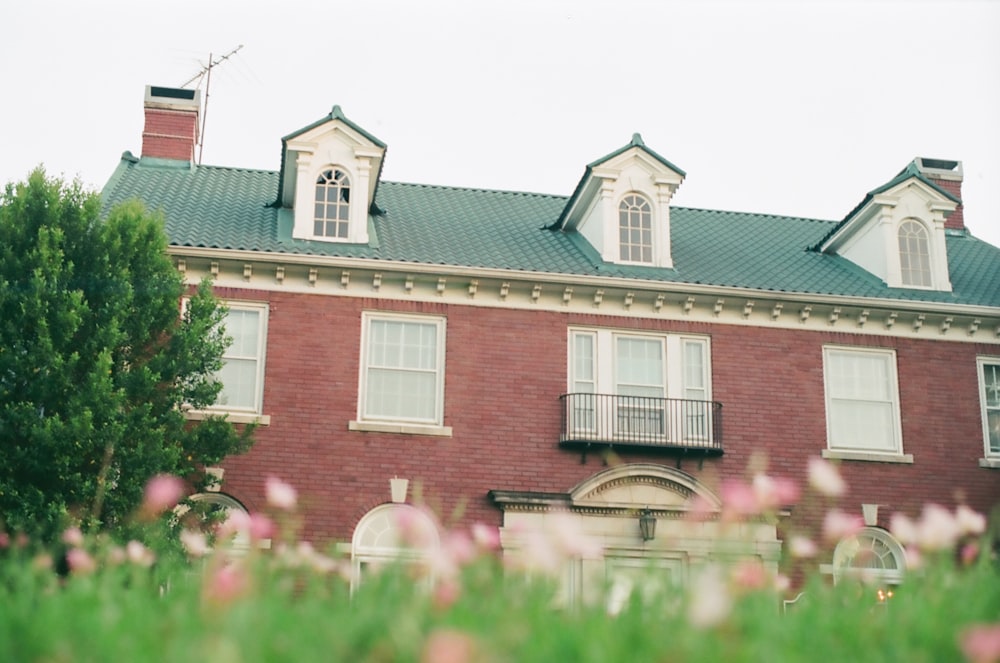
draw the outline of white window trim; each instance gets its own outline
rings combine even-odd
[[[684,398],[683,353],[683,342],[696,342],[703,345],[705,366],[705,401],[712,401],[711,365],[712,367],[710,337],[701,335],[640,330],[626,330],[610,328],[570,326],[568,330],[567,355],[567,393],[574,393],[575,377],[573,373],[574,347],[574,337],[579,334],[594,336],[594,351],[596,356],[594,381],[596,394],[613,394],[615,385],[614,364],[616,338],[623,337],[658,340],[663,343],[664,379],[664,398]]]
[[[593,339],[593,380],[578,380],[593,383],[593,393],[604,395],[617,395],[616,365],[617,357],[617,341],[622,338],[633,338],[660,342],[662,350],[662,395],[658,398],[687,400],[685,377],[684,348],[686,343],[696,343],[701,346],[703,354],[703,386],[695,387],[704,393],[693,401],[712,402],[711,348],[710,337],[690,334],[607,328],[577,327],[568,327],[567,344],[567,393],[591,393],[577,389],[577,377],[574,373],[575,367],[575,338],[586,335]],[[666,420],[663,430],[651,432],[639,432],[638,437],[651,441],[671,442],[688,444],[704,438],[697,435],[690,436],[684,422],[677,427]],[[598,430],[618,436],[634,437],[634,433],[619,431],[616,423],[611,423],[612,428],[597,426]],[[708,423],[704,433],[710,438],[713,434],[712,424]],[[586,425],[576,431],[586,430],[594,432]]]
[[[893,349],[835,345],[823,346],[823,367],[825,412],[827,435],[827,448],[822,455],[827,458],[832,458],[867,461],[913,463],[912,455],[904,454],[903,447],[901,417],[901,406],[899,394],[896,351]],[[895,449],[885,451],[858,447],[853,448],[832,446],[831,392],[830,377],[831,373],[830,352],[841,352],[876,355],[888,358],[890,396],[894,410],[891,417],[892,433],[895,444]]]
[[[255,408],[239,408],[221,405],[212,405],[202,409],[184,409],[185,418],[192,421],[200,421],[223,415],[230,423],[245,424],[271,425],[271,416],[263,413],[262,406],[266,359],[267,335],[269,312],[269,303],[256,301],[224,300],[220,304],[228,309],[256,310],[260,312],[258,340],[258,361],[255,385]],[[182,301],[182,313],[186,308],[189,300],[185,297]]]
[[[980,399],[981,425],[983,434],[984,456],[979,463],[980,467],[993,468],[1000,468],[1000,451],[991,451],[990,445],[988,421],[987,400],[985,388],[984,371],[985,366],[990,365],[1000,366],[1000,356],[978,356],[976,368],[978,388]]]
[[[906,217],[899,222],[896,227],[896,249],[899,266],[900,287],[913,289],[928,290],[932,291],[937,290],[936,286],[935,261],[933,238],[933,228],[928,228],[926,224],[916,217]],[[923,239],[927,253],[927,276],[930,283],[926,285],[920,284],[907,283],[903,275],[902,260],[903,254],[899,244],[900,234],[904,225],[909,223],[918,226],[923,232]]]
[[[630,190],[618,198],[614,225],[616,233],[616,258],[615,263],[621,264],[645,266],[657,266],[658,262],[657,243],[657,222],[656,208],[649,196],[640,191]],[[621,216],[622,206],[630,196],[641,199],[648,208],[650,227],[650,261],[636,260],[628,260],[621,257],[622,244],[620,239],[621,227]]]
[[[357,419],[349,422],[348,426],[349,430],[444,436],[450,437],[452,433],[451,427],[444,426],[445,362],[446,338],[446,318],[441,316],[365,311],[362,315],[359,367]],[[425,324],[434,324],[437,328],[437,354],[436,408],[434,421],[424,420],[415,420],[385,416],[365,416],[366,403],[370,325],[373,320],[397,321]]]
[[[841,540],[836,546],[831,564],[824,564],[820,566],[821,573],[832,574],[835,583],[844,578],[858,578],[893,585],[900,584],[904,579],[907,563],[905,549],[891,533],[884,529],[877,527],[865,527],[856,534]],[[887,547],[896,564],[897,569],[873,569],[849,566],[847,562],[853,558],[847,558],[847,550],[852,541],[856,541],[859,537],[866,537],[879,541]]]

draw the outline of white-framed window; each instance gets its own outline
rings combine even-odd
[[[840,541],[834,550],[832,569],[835,582],[846,577],[859,578],[869,582],[881,584],[897,584],[902,581],[906,566],[906,559],[903,547],[888,531],[877,527],[866,527],[856,534]]]
[[[927,231],[921,223],[912,219],[902,221],[898,229],[898,240],[901,275],[901,281],[904,286],[927,287],[932,287],[932,276],[930,260],[930,244]]]
[[[711,440],[712,430],[709,337],[587,328],[569,328],[568,385],[569,395],[567,433],[590,433],[601,439],[629,439],[637,442],[663,440],[679,441]]]
[[[619,204],[619,240],[620,260],[628,262],[653,263],[652,207],[646,198],[638,194],[630,193],[623,198]]]
[[[267,303],[225,302],[227,313],[223,324],[227,335],[232,338],[232,342],[223,355],[224,366],[215,376],[222,384],[222,388],[212,409],[238,413],[261,414],[262,408],[268,308]]]
[[[895,352],[891,350],[828,346],[823,349],[828,448],[832,451],[858,452],[889,455],[902,455],[901,427]]]
[[[346,172],[337,168],[332,168],[322,171],[317,178],[315,190],[314,236],[346,240],[349,234],[350,204],[350,178]]]
[[[1000,357],[979,357],[977,360],[984,439],[985,454],[987,459],[1000,459]]]
[[[359,402],[359,418],[361,422],[387,422],[439,426],[443,424],[444,379],[445,371],[445,317],[366,312],[362,316],[362,353]]]
[[[377,506],[364,515],[355,528],[351,543],[352,577],[352,592],[363,583],[365,578],[383,567],[394,564],[401,564],[412,566],[419,576],[428,582],[432,580],[429,560],[440,547],[440,532],[434,520],[427,512],[408,504],[390,503]]]

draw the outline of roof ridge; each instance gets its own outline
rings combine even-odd
[[[838,224],[838,220],[782,214],[763,212],[753,212],[732,210],[714,209],[699,207],[680,206],[672,205],[671,210],[682,210],[734,215],[749,215],[759,217],[766,217],[778,219],[805,221],[812,221],[822,223],[827,223]]]
[[[389,180],[383,180],[380,184],[384,184],[435,189],[442,189],[506,194],[561,199],[565,199],[569,197],[562,194],[557,194],[506,189],[438,184],[431,184],[415,182],[405,182]]]

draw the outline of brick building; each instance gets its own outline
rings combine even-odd
[[[395,554],[392,513],[425,502],[445,520],[499,526],[506,554],[518,555],[532,529],[550,526],[557,510],[602,538],[607,558],[581,561],[566,573],[571,591],[583,591],[587,579],[651,563],[682,581],[690,564],[735,552],[776,566],[786,529],[815,527],[819,511],[807,504],[790,505],[783,526],[748,521],[735,532],[708,518],[692,529],[682,521],[693,500],[718,509],[721,484],[763,470],[802,481],[810,457],[836,460],[851,489],[837,504],[852,514],[868,510],[861,545],[873,551],[888,580],[897,578],[905,552],[884,528],[892,511],[916,515],[927,501],[988,511],[1000,498],[1000,251],[967,230],[961,202],[962,163],[918,157],[837,221],[685,208],[671,203],[687,174],[634,136],[628,144],[587,165],[575,191],[554,195],[389,182],[381,177],[387,146],[336,108],[316,122],[284,137],[277,172],[193,164],[200,102],[197,91],[147,87],[142,157],[126,154],[103,192],[106,206],[135,196],[163,212],[176,266],[192,284],[209,275],[230,309],[227,326],[232,336],[218,409],[236,422],[259,421],[254,449],[224,462],[221,503],[251,510],[262,508],[264,478],[275,474],[298,487],[306,510],[306,536],[315,541],[340,541],[359,562]],[[389,486],[392,478],[408,479],[408,493],[392,502]],[[656,518],[656,531],[642,535],[639,515]]]

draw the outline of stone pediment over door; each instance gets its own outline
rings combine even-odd
[[[686,510],[696,500],[703,509],[718,510],[722,504],[717,496],[693,477],[679,470],[657,464],[632,464],[616,466],[600,472],[585,480],[572,489],[569,494],[570,503],[576,507],[596,509],[631,509],[646,508],[662,510]]]

